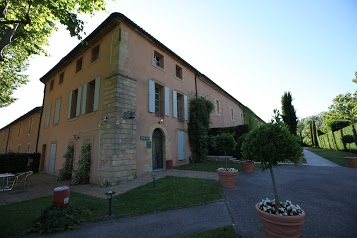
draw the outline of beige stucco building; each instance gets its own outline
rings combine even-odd
[[[244,106],[207,77],[125,16],[119,13],[113,13],[94,31],[39,80],[45,84],[43,107],[38,144],[38,151],[42,154],[40,169],[55,176],[62,167],[64,154],[68,145],[73,143],[75,150],[75,170],[81,147],[84,143],[90,143],[92,147],[90,182],[103,185],[113,185],[157,169],[165,169],[165,161],[172,160],[174,165],[189,163],[190,149],[188,143],[187,129],[189,100],[194,97],[203,96],[211,100],[216,108],[211,115],[212,127],[226,127],[244,124]],[[263,121],[257,116],[256,121]]]
[[[6,126],[0,129],[0,153],[11,153],[9,152],[18,153],[35,153],[37,148],[37,142],[39,129],[39,125],[41,113],[41,107],[36,107],[17,119]]]

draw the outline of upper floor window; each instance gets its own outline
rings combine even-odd
[[[19,139],[21,131],[21,126],[22,124],[20,122],[18,132],[17,138],[18,137]]]
[[[61,98],[58,98],[56,101],[55,106],[54,119],[53,123],[54,121],[54,124],[58,124],[59,122],[60,111],[61,103]]]
[[[45,127],[48,127],[49,126],[49,122],[51,109],[51,103],[49,103],[46,108],[45,117]]]
[[[173,117],[178,119],[180,121],[188,120],[188,109],[187,96],[179,93],[175,91],[173,91]]]
[[[76,89],[72,91],[71,90],[69,98],[68,115],[68,119],[73,118],[76,116],[79,116],[79,109],[76,108],[79,108],[79,101],[80,103],[79,94],[79,89]]]
[[[176,65],[176,74],[175,74],[177,78],[182,79],[182,68],[180,66]]]
[[[63,83],[64,77],[64,72],[62,72],[59,77],[59,85]]]
[[[163,117],[164,115],[168,116],[170,115],[169,108],[169,88],[156,83],[155,82],[154,80],[149,80],[149,112],[153,112],[158,116]]]
[[[100,85],[100,79],[99,77],[90,82],[83,85],[82,105],[82,114],[89,113],[93,112],[98,110],[99,101]]]
[[[50,85],[50,86],[49,90],[52,91],[54,87],[54,80],[51,80]]]
[[[80,114],[84,114],[96,111],[99,109],[99,105],[100,87],[101,80],[100,77],[98,77],[90,82],[83,85],[81,85],[76,89],[70,92],[69,98],[68,113],[68,119],[78,116],[80,116]]]
[[[33,123],[33,116],[31,116],[29,124],[28,135],[30,135]]]
[[[91,55],[91,62],[93,62],[99,58],[99,45],[95,46],[92,50]]]
[[[217,103],[215,103],[216,111],[217,114],[220,114],[220,102],[217,98],[215,102]]]
[[[154,51],[154,56],[153,61],[154,65],[159,67],[163,69],[164,67],[164,56],[158,52],[156,51]]]
[[[234,110],[235,109],[231,108],[231,119],[233,122],[234,118]]]
[[[80,58],[76,61],[76,73],[80,71],[81,69],[82,71],[83,58],[82,57]]]

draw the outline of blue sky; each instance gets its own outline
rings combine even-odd
[[[294,99],[293,103],[299,118],[315,115],[328,109],[334,97],[341,93],[354,92],[357,85],[352,82],[357,65],[357,2],[353,0],[297,0],[293,1],[273,0],[268,1],[258,0],[245,1],[231,0],[220,1],[196,0],[167,1],[161,0],[118,0],[114,2],[108,1],[108,13],[98,13],[92,18],[86,17],[85,31],[90,34],[112,11],[121,12],[223,88],[242,103],[250,108],[265,121],[269,121],[275,108],[281,109],[281,97],[285,91],[290,91]],[[52,68],[56,63],[79,43],[62,28],[51,37],[49,49],[50,57],[35,57],[30,60],[31,65],[28,71],[30,82],[15,93],[19,100],[8,107],[0,109],[0,129],[33,108],[42,104],[43,84],[39,82],[39,78]]]

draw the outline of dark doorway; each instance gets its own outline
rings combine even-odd
[[[153,170],[159,169],[163,169],[163,140],[164,138],[161,130],[159,129],[155,129],[153,133],[152,140],[152,158]]]

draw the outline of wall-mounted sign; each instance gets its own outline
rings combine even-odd
[[[150,137],[148,136],[140,136],[140,140],[145,141],[149,141],[150,139]]]
[[[152,145],[152,142],[150,141],[146,141],[146,147],[147,149],[151,149]]]

